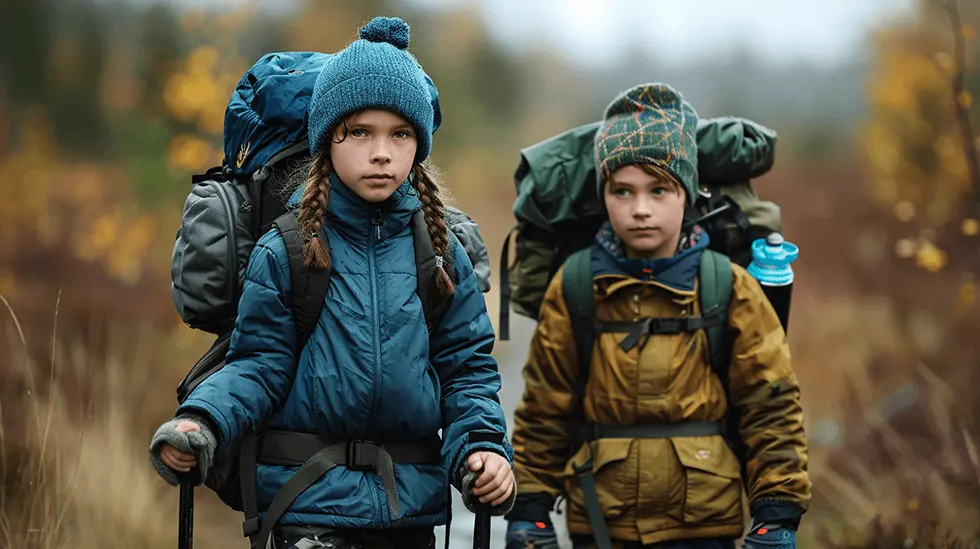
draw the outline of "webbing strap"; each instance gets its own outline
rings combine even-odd
[[[343,441],[329,440],[314,434],[270,429],[264,432],[259,445],[258,463],[291,467],[298,467],[304,464],[323,448],[339,444],[346,444],[349,448],[346,461],[339,463],[354,469],[373,470],[372,447],[379,446],[371,442],[361,441]],[[395,463],[421,465],[436,465],[440,463],[442,442],[437,436],[430,439],[382,444]]]
[[[295,144],[281,151],[268,160],[265,164],[265,166],[273,166],[282,160],[298,153],[308,151],[309,149],[309,144],[307,139],[303,139]]]
[[[591,261],[591,248],[586,248],[572,254],[564,265],[562,282],[563,298],[569,313],[575,345],[577,362],[579,369],[575,388],[576,406],[580,412],[588,380],[595,339],[595,302]]]
[[[393,517],[400,516],[400,505],[394,473],[394,459],[385,446],[365,441],[336,442],[319,448],[276,494],[266,513],[257,534],[250,538],[252,549],[268,549],[273,528],[296,498],[328,472],[338,466],[345,466],[350,469],[360,471],[374,471],[381,479],[384,486],[389,508]],[[263,442],[260,453],[261,461],[267,461],[269,453],[275,458],[278,451],[288,456],[293,451],[282,446],[292,437],[294,441],[306,436],[308,443],[300,447],[310,449],[310,437],[319,438],[301,433],[271,432],[275,434],[271,443]],[[431,462],[431,440],[412,443],[401,443],[400,450],[407,457],[412,457],[420,461],[424,458]]]
[[[499,337],[501,341],[506,341],[510,339],[509,321],[510,319],[510,300],[511,292],[510,285],[509,268],[510,246],[514,233],[518,232],[518,228],[515,225],[508,233],[504,240],[501,254],[499,275],[500,277],[500,292],[499,296],[500,300],[499,313]]]
[[[604,438],[650,439],[712,436],[723,434],[725,427],[723,423],[716,422],[686,421],[681,423],[665,424],[604,425],[592,423],[585,426],[583,430],[583,438],[588,441]]]
[[[596,330],[600,333],[625,333],[629,334],[620,344],[621,349],[627,352],[634,348],[651,335],[662,334],[676,334],[696,331],[726,324],[726,316],[719,311],[715,311],[708,315],[696,317],[677,317],[649,318],[633,321],[597,322]]]
[[[296,498],[305,490],[326,473],[338,465],[337,461],[342,461],[346,453],[346,445],[340,444],[325,448],[316,454],[298,471],[294,474],[278,492],[270,505],[257,536],[251,540],[251,549],[271,549],[271,534],[274,526]]]
[[[583,497],[594,541],[597,549],[612,549],[612,542],[605,521],[604,513],[599,501],[595,480],[593,474],[593,462],[591,457],[581,466],[573,466],[583,493]]]
[[[291,291],[291,306],[295,324],[296,338],[295,355],[297,363],[306,343],[316,327],[328,290],[330,279],[330,269],[310,266],[305,263],[304,245],[305,237],[301,232],[295,211],[287,211],[275,220],[274,224],[279,230],[285,243],[290,269]],[[318,238],[328,238],[324,226],[319,233]]]
[[[239,477],[241,488],[242,507],[245,519],[243,523],[243,535],[249,538],[253,547],[256,540],[255,536],[260,530],[259,514],[257,504],[256,472],[257,438],[254,432],[245,435],[242,440],[239,457]]]

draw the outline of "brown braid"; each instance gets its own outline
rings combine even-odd
[[[329,191],[329,175],[332,169],[328,154],[321,152],[310,164],[306,185],[303,192],[298,212],[298,219],[301,233],[305,243],[304,252],[306,265],[321,268],[329,268],[331,264],[328,243],[321,233],[321,229],[325,218]]]
[[[444,266],[436,271],[436,286],[441,299],[447,299],[455,293],[455,287],[446,269],[453,269],[453,252],[449,248],[449,238],[445,218],[445,209],[439,193],[439,187],[435,177],[430,172],[424,164],[415,164],[412,169],[416,189],[423,206],[423,211],[429,235],[436,255],[443,257]]]

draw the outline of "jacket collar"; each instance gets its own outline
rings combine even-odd
[[[377,234],[383,240],[407,227],[411,222],[412,217],[422,206],[416,190],[409,180],[404,181],[389,198],[379,203],[371,203],[360,197],[341,180],[335,173],[331,173],[329,183],[330,190],[328,198],[326,217],[331,226],[352,240],[367,243],[373,234]],[[298,208],[305,183],[295,191],[289,201],[289,209]]]
[[[696,277],[700,263],[700,255],[707,247],[710,241],[707,232],[695,225],[689,233],[683,234],[678,253],[668,258],[650,260],[626,258],[621,240],[614,234],[608,220],[597,234],[592,253],[594,277],[609,277],[633,279],[638,282],[652,282],[681,294],[689,294],[694,292]]]

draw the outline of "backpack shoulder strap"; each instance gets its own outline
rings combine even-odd
[[[575,391],[577,400],[581,402],[590,373],[592,352],[595,336],[595,317],[596,311],[593,287],[593,275],[591,259],[591,245],[572,254],[565,263],[562,278],[563,298],[569,311],[575,344],[579,371]]]
[[[720,311],[727,317],[732,291],[732,267],[731,260],[723,254],[710,250],[704,250],[701,255],[699,270],[699,294],[702,316],[707,316],[716,311]],[[712,369],[721,381],[727,393],[731,350],[728,322],[705,328],[709,346],[710,361]]]
[[[699,270],[699,297],[703,317],[720,308],[727,320],[732,294],[733,273],[731,259],[725,255],[711,250],[706,250],[702,253]],[[728,321],[705,328],[708,341],[710,366],[720,381],[729,399],[730,373],[733,343]],[[740,463],[741,477],[746,486],[749,478],[747,474],[747,447],[740,433],[741,414],[729,403],[724,421],[724,438]]]
[[[423,211],[419,210],[413,214],[412,223],[412,231],[414,243],[418,285],[417,292],[421,300],[427,327],[430,329],[438,323],[451,305],[451,298],[436,304],[437,290],[435,280],[436,258]],[[443,257],[444,268],[454,284],[458,283],[458,276],[453,263],[454,257]],[[455,237],[453,233],[447,227],[448,239],[452,243]],[[449,254],[453,253],[451,244]]]
[[[564,264],[562,275],[562,293],[571,321],[579,370],[574,389],[574,407],[572,429],[569,435],[569,456],[573,455],[583,443],[586,424],[583,401],[589,377],[596,330],[596,313],[590,245],[571,254]],[[581,487],[588,518],[596,545],[600,549],[612,549],[612,543],[608,532],[593,473],[593,462],[591,456],[583,465],[572,465]]]
[[[318,321],[329,288],[330,268],[324,269],[307,266],[304,261],[303,242],[296,214],[290,210],[275,219],[274,224],[279,230],[285,243],[289,262],[292,293],[291,298],[293,317],[296,325],[297,343],[297,354],[304,348]],[[326,233],[321,229],[320,238],[326,238]]]

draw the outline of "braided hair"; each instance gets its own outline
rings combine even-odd
[[[332,164],[327,153],[320,151],[309,165],[306,177],[306,181],[298,211],[298,220],[304,243],[304,257],[306,265],[321,268],[329,268],[331,264],[328,242],[321,234],[321,229],[325,219],[329,193],[329,175],[332,171]]]
[[[443,259],[435,271],[436,281],[436,287],[439,293],[439,298],[447,299],[455,293],[455,286],[447,271],[453,268],[453,257],[445,217],[445,209],[441,198],[439,185],[436,177],[427,163],[413,165],[412,171],[413,182],[422,203],[424,216],[429,236],[436,256]]]

